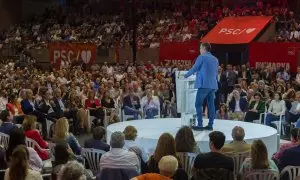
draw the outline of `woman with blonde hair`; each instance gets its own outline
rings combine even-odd
[[[74,154],[79,155],[80,155],[81,151],[81,148],[79,143],[75,136],[71,133],[69,133],[69,125],[68,120],[64,117],[59,119],[56,121],[54,132],[54,137],[53,142],[56,143],[60,143],[67,142],[71,148]]]
[[[41,180],[43,179],[40,173],[36,171],[30,169],[28,164],[29,160],[29,153],[25,145],[18,145],[13,151],[11,157],[10,155],[10,160],[9,167],[5,172],[4,180]]]
[[[279,172],[278,168],[274,162],[274,161],[268,158],[268,153],[267,148],[263,142],[263,141],[259,139],[260,140],[255,140],[252,142],[251,149],[251,157],[246,159],[245,160],[242,165],[239,174],[241,175],[252,170],[263,169],[267,169]]]
[[[171,155],[177,158],[176,153],[175,141],[172,135],[168,133],[163,133],[160,137],[157,144],[156,148],[153,155],[149,158],[148,165],[148,171],[154,173],[159,173],[158,163],[163,156]]]
[[[37,143],[40,147],[44,149],[48,148],[48,143],[44,140],[40,134],[40,132],[36,129],[37,117],[32,115],[25,115],[25,117],[23,123],[23,129],[26,137],[32,139],[37,142]],[[41,150],[36,147],[35,148],[35,149],[42,160],[45,160],[49,158],[49,155],[47,151]]]

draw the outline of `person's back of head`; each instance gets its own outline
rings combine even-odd
[[[159,170],[161,175],[167,176],[168,177],[172,177],[175,173],[178,167],[178,160],[173,156],[171,155],[167,155],[169,156],[163,156],[159,162],[158,165]]]
[[[69,161],[61,170],[59,173],[58,178],[58,180],[85,180],[87,179],[85,175],[85,170],[82,164],[81,164],[76,161]]]
[[[100,126],[99,126],[93,129],[93,139],[96,140],[103,140],[103,139],[105,136],[106,132],[105,128],[104,128]]]
[[[11,155],[12,155],[13,150],[19,145],[25,145],[25,135],[23,130],[16,127],[12,129],[10,134],[10,138],[7,151],[6,152],[6,156],[7,160],[9,160]]]
[[[262,140],[258,139],[253,141],[251,147],[251,161],[252,169],[265,169],[269,168],[269,164],[268,157],[267,147],[265,145]]]
[[[111,148],[123,148],[123,147],[125,143],[125,136],[122,132],[118,131],[117,131],[113,133],[112,133],[110,141]]]
[[[36,128],[37,117],[32,115],[25,115],[25,116],[22,126],[24,131],[32,130]]]
[[[14,149],[10,158],[9,169],[9,179],[12,180],[25,180],[28,173],[28,169],[29,167],[28,163],[29,157],[29,153],[25,145],[19,145]]]
[[[239,126],[235,126],[232,130],[232,137],[234,141],[244,141],[245,133],[245,132],[243,128]]]
[[[128,140],[135,140],[137,136],[137,129],[133,126],[127,126],[124,130],[123,132],[125,136],[125,139]]]
[[[175,137],[176,147],[177,152],[193,152],[195,148],[196,144],[193,133],[190,127],[186,126],[185,126],[181,128],[180,128]]]
[[[176,151],[175,140],[173,136],[169,133],[163,133],[160,137],[157,143],[157,146],[155,150],[154,155],[153,155],[156,162],[160,162],[159,161],[163,156],[170,155],[176,156]]]
[[[55,163],[54,163],[56,167],[58,165],[67,163],[70,159],[71,153],[70,155],[69,149],[69,145],[66,143],[61,142],[56,144],[54,149]]]
[[[212,152],[220,151],[220,150],[223,146],[225,142],[225,136],[222,132],[218,131],[214,131],[209,134],[210,148]]]
[[[6,109],[4,110],[0,113],[0,119],[4,122],[8,122],[9,120],[10,112]]]
[[[293,142],[297,142],[298,140],[298,132],[300,129],[300,128],[293,128],[291,131],[291,141]]]

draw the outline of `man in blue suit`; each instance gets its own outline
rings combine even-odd
[[[187,78],[195,73],[196,73],[196,77],[195,86],[198,89],[196,97],[195,107],[197,112],[198,124],[197,126],[193,127],[193,129],[200,130],[213,130],[213,124],[215,116],[215,106],[214,104],[215,92],[218,88],[217,78],[218,72],[219,63],[217,58],[210,53],[211,49],[211,44],[203,42],[200,47],[200,51],[201,55],[198,56],[195,63],[191,69],[185,74],[185,78]],[[203,128],[202,112],[202,108],[203,102],[205,98],[207,98],[208,110],[209,122],[207,126]]]

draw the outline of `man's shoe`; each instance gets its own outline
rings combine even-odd
[[[204,130],[204,128],[199,126],[192,126],[192,128],[193,130],[202,131]]]
[[[204,130],[212,131],[213,129],[213,127],[211,126],[206,126],[205,125]]]

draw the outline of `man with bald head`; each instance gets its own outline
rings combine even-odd
[[[251,144],[249,144],[244,141],[245,133],[244,129],[243,128],[239,126],[235,126],[232,131],[232,135],[233,141],[228,144],[226,144],[222,147],[221,151],[226,154],[236,154],[250,152],[251,146]]]

